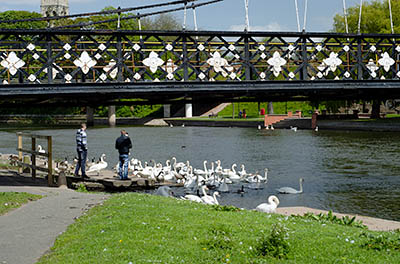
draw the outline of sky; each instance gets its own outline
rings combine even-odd
[[[249,11],[250,29],[256,31],[297,31],[297,23],[295,7],[295,0],[249,0]],[[196,9],[199,30],[243,30],[245,25],[245,17],[244,0],[225,0],[222,2]],[[343,14],[343,0],[308,0],[308,9],[307,16],[306,31],[315,32],[324,32],[332,30],[333,17],[337,14]],[[111,6],[124,8],[170,1],[172,0],[69,0],[70,10],[70,14],[99,11],[106,6]],[[40,0],[0,0],[0,11],[15,10],[22,10],[40,12]],[[306,0],[298,0],[299,7],[301,28],[303,28],[304,16],[304,8]],[[193,29],[193,15],[192,11],[188,11],[188,21],[187,27]],[[354,6],[360,3],[360,0],[346,0],[347,6]],[[174,13],[174,15],[181,21],[183,21],[183,11]],[[199,2],[203,2],[207,0],[199,0]]]

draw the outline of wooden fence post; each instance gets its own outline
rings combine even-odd
[[[22,148],[22,134],[18,133],[18,157],[20,162],[23,162],[23,154],[21,150]],[[23,167],[21,166],[18,167],[18,172],[19,174],[23,173]]]
[[[31,138],[32,144],[31,150],[32,149],[31,159],[32,169],[31,167],[32,173],[32,178],[35,179],[36,179],[36,153],[35,155],[36,147],[36,138],[34,137]]]

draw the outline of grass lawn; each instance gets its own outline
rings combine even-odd
[[[185,201],[143,194],[126,193],[114,195],[101,206],[95,207],[69,227],[67,231],[57,238],[54,248],[37,263],[208,263],[400,263],[400,248],[391,245],[399,246],[400,232],[385,233],[370,232],[360,228],[320,222],[303,218],[271,215],[250,211],[218,211],[214,207]],[[375,250],[370,249],[369,243],[373,244],[381,242],[371,242],[370,236],[377,237],[381,234],[385,238],[378,241],[392,241]],[[272,256],[274,252],[278,252],[281,259]],[[271,231],[276,224],[275,232],[271,236]],[[268,252],[265,256],[259,252]]]
[[[0,192],[0,215],[4,214],[12,209],[20,207],[21,205],[30,202],[28,201],[32,201],[40,199],[43,196],[26,193],[6,192]]]
[[[297,101],[293,102],[274,102],[273,104],[274,110],[274,114],[287,114],[287,111],[292,111],[294,114],[297,110],[302,111],[302,116],[312,116],[308,112],[313,110],[312,106],[309,103],[301,101]],[[242,102],[238,103],[234,103],[235,111],[235,118],[238,117],[239,110],[246,110],[247,117],[251,118],[255,118],[259,117],[258,108],[258,103],[250,102]],[[217,115],[220,117],[232,117],[232,105],[229,105]],[[268,103],[260,103],[260,109],[263,108],[267,110]],[[323,109],[325,108],[320,108]]]

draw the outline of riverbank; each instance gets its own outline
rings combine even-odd
[[[388,119],[371,120],[367,119],[347,120],[318,120],[317,125],[320,130],[352,130],[357,131],[400,132],[400,118],[386,118]],[[264,121],[261,119],[245,120],[247,119],[227,119],[229,120],[210,118],[170,118],[165,120],[165,122],[173,126],[182,126],[207,127],[237,127],[258,128],[260,125],[264,130]],[[287,119],[273,125],[275,129],[290,129],[290,127],[297,127],[298,129],[311,130],[311,118],[294,118],[290,119]]]
[[[126,193],[114,195],[101,206],[96,207],[80,218],[59,237],[49,253],[40,259],[39,263],[112,263],[158,263],[280,263],[284,260],[288,263],[332,263],[336,262],[377,263],[398,263],[400,259],[399,250],[386,242],[398,240],[399,233],[378,233],[360,228],[317,221],[305,218],[238,210],[232,207],[216,207],[180,200],[143,194]],[[381,240],[373,240],[377,236],[382,236]],[[275,233],[275,239],[271,236]],[[270,246],[265,248],[266,243]],[[278,249],[279,254],[275,254]]]

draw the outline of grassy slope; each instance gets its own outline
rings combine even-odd
[[[21,205],[30,201],[39,200],[43,196],[25,193],[5,192],[0,192],[0,215],[4,214],[12,209],[20,207]]]
[[[211,207],[190,202],[141,194],[125,194],[115,195],[102,206],[96,207],[82,217],[58,238],[50,253],[42,258],[38,263],[198,263],[400,263],[400,253],[375,251],[359,248],[362,241],[360,234],[365,231],[361,229],[331,224],[323,225],[318,222],[275,215],[270,216],[262,213],[248,211],[236,212],[217,212]],[[288,229],[290,248],[289,260],[279,260],[269,257],[258,257],[253,252],[262,231],[269,233],[273,224],[278,222],[284,224]],[[211,245],[225,245],[230,245],[224,248],[212,249]],[[223,236],[213,236],[211,230],[217,230]]]
[[[247,117],[258,117],[258,103],[248,103],[242,102],[240,103],[235,103],[235,117],[238,117],[239,108],[241,110],[246,109]],[[294,114],[296,110],[302,111],[304,116],[310,116],[309,111],[313,109],[307,102],[303,102],[287,102],[287,111],[292,111]],[[274,114],[286,114],[286,102],[273,102],[274,110]],[[229,105],[223,110],[219,114],[220,117],[232,117],[232,105]],[[260,103],[260,109],[263,108],[267,111],[267,103]]]

